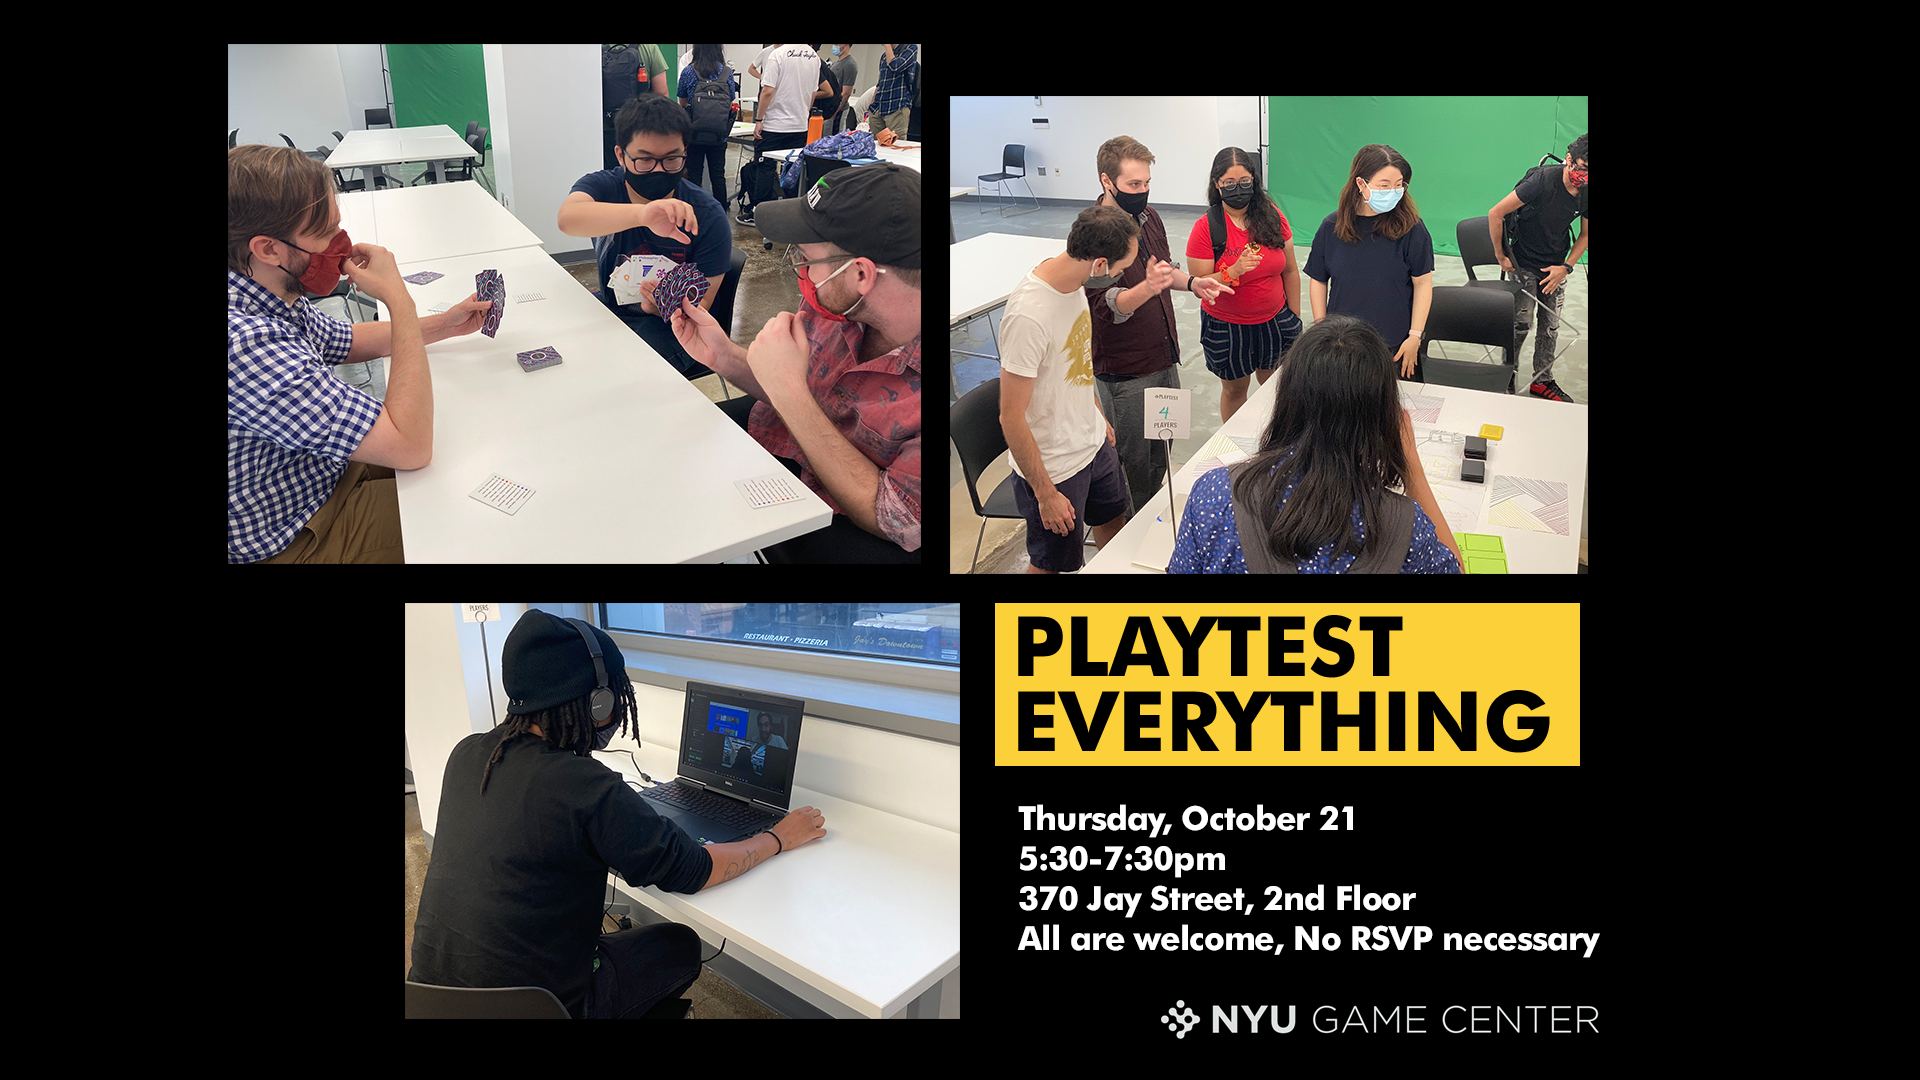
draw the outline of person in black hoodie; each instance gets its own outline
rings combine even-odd
[[[593,721],[591,702],[599,677],[577,624],[535,609],[520,617],[502,650],[503,685],[510,699],[507,722],[459,741],[449,756],[431,859],[419,902],[409,981],[456,987],[543,986],[551,991],[574,1018],[627,1018],[684,992],[699,975],[699,936],[689,927],[671,922],[601,933],[606,874],[611,867],[631,886],[656,885],[669,892],[692,893],[738,876],[767,858],[824,835],[824,817],[812,806],[796,809],[767,832],[735,843],[702,845],[652,809],[616,772],[589,759],[617,733],[638,734],[635,699],[620,651],[604,631],[579,623],[599,644],[613,707],[604,722]]]

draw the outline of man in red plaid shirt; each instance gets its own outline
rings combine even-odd
[[[731,340],[706,310],[685,304],[672,318],[675,335],[689,354],[753,396],[720,405],[772,454],[781,459],[836,512],[830,527],[765,550],[770,562],[918,562],[921,537],[920,394],[920,175],[895,164],[837,169],[810,188],[805,197],[764,204],[756,210],[756,223],[768,240],[789,243],[787,261],[797,274],[803,301],[797,313],[775,315],[745,350]]]

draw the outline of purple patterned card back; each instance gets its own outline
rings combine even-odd
[[[481,332],[490,338],[496,336],[504,309],[505,296],[503,279],[496,269],[482,270],[476,277],[476,299],[492,305],[484,319]]]
[[[526,372],[531,372],[562,363],[562,358],[554,347],[548,346],[515,354],[516,358]]]
[[[711,284],[695,263],[681,263],[659,279],[654,292],[655,304],[662,318],[669,321],[672,313],[680,309],[680,298],[684,297],[697,306],[709,291]]]

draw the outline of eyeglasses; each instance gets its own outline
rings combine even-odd
[[[823,263],[861,257],[854,255],[842,253],[811,260],[801,258],[802,253],[797,245],[789,245],[783,261],[788,267],[798,273],[802,267]],[[876,273],[885,273],[887,268],[875,266]]]
[[[677,154],[658,159],[647,156],[629,157],[628,159],[635,167],[635,171],[643,173],[654,171],[659,166],[664,165],[666,171],[673,173],[679,172],[683,169],[686,158],[686,154]]]
[[[789,245],[784,260],[790,269],[798,270],[800,267],[821,263],[858,257],[848,254],[840,254],[827,256],[819,259],[808,260],[801,258],[802,253],[797,245]]]
[[[1223,195],[1250,193],[1254,191],[1256,185],[1254,180],[1248,179],[1235,183],[1223,183],[1218,187]]]

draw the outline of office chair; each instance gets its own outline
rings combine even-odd
[[[551,992],[541,987],[481,988],[439,987],[407,981],[406,1018],[450,1018],[505,1019],[521,1018],[570,1019],[570,1014]],[[669,998],[660,1002],[641,1015],[640,1019],[687,1019],[693,1002],[686,998]]]
[[[570,1015],[552,992],[542,987],[471,988],[441,987],[407,981],[405,1015],[407,1019],[432,1018],[515,1019],[520,1018],[571,1019]]]

